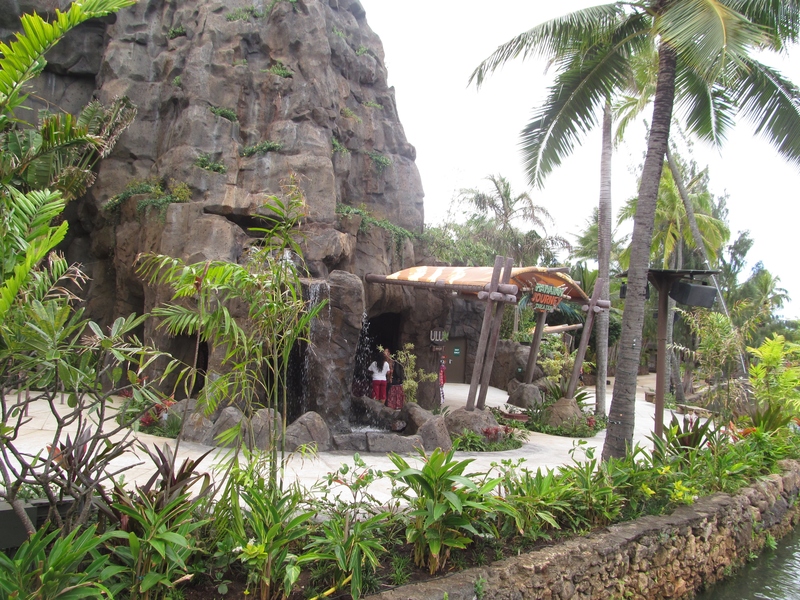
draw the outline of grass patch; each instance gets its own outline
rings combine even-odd
[[[249,6],[236,9],[226,14],[226,20],[230,22],[239,21],[246,21],[251,19],[256,20],[266,17],[266,13],[260,11],[253,6]]]
[[[370,101],[364,101],[366,102],[362,102],[362,105],[369,108],[375,108],[381,110],[385,107],[381,104],[376,102]]]
[[[283,145],[279,142],[265,140],[255,145],[244,147],[239,153],[241,157],[250,157],[257,154],[262,155],[272,151],[278,151],[282,149]]]

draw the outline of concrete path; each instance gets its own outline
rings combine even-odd
[[[536,433],[531,434],[521,448],[512,451],[488,453],[458,452],[457,457],[474,459],[471,472],[483,472],[489,469],[492,463],[507,459],[524,458],[527,468],[534,470],[539,467],[552,468],[571,462],[570,453],[577,439]],[[344,463],[352,463],[352,452],[321,452],[313,458],[292,457],[287,466],[286,479],[310,487],[328,473],[336,470]],[[31,404],[29,412],[30,421],[25,425],[17,443],[20,448],[33,454],[41,451],[52,442],[55,423],[48,405],[44,401]],[[654,421],[654,405],[644,401],[644,392],[655,389],[655,375],[639,376],[636,401],[635,441],[648,446],[647,436],[651,434]],[[144,481],[152,475],[152,467],[147,456],[130,452],[114,464],[119,467],[132,466],[124,475],[126,481]],[[456,408],[465,406],[469,385],[448,383],[445,388],[445,405]],[[186,457],[196,458],[212,448],[201,444],[182,442],[179,451],[180,460]],[[386,455],[362,453],[362,458],[372,467],[383,470],[395,468]],[[486,406],[503,406],[507,399],[507,392],[489,387]],[[174,447],[175,441],[137,432],[136,437],[144,444]],[[215,449],[201,465],[206,470],[212,470],[214,465],[222,462],[228,451],[224,449]],[[587,440],[587,446],[597,448],[597,455],[601,452],[605,437],[605,430]],[[389,495],[389,486],[387,481],[373,491],[380,497]],[[606,395],[610,406],[613,379]],[[665,411],[665,423],[671,420],[670,411]]]

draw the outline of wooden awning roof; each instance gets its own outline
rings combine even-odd
[[[409,284],[424,287],[455,290],[464,293],[477,293],[490,283],[493,271],[492,267],[449,267],[417,266],[394,273],[385,278],[385,283]],[[560,269],[550,269],[543,267],[521,267],[512,269],[510,284],[515,285],[519,288],[519,295],[526,291],[533,290],[538,283],[563,289],[563,296],[580,303],[588,302],[589,298],[576,282]]]

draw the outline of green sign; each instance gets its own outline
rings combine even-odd
[[[453,355],[455,356],[459,356],[461,353],[461,349],[457,347],[454,347],[453,350]]]

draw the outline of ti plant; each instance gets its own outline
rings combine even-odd
[[[428,457],[423,450],[418,450],[423,461],[421,468],[414,468],[399,455],[390,453],[390,459],[398,470],[389,473],[396,487],[393,492],[407,501],[411,509],[406,534],[408,543],[414,544],[414,562],[421,567],[427,564],[430,573],[434,574],[444,568],[452,548],[464,549],[473,541],[469,535],[478,536],[482,532],[497,534],[492,520],[498,512],[513,516],[516,511],[503,501],[491,495],[500,482],[501,478],[487,479],[480,484],[473,480],[474,474],[464,474],[472,459],[454,461],[454,449],[446,453],[437,447]]]

